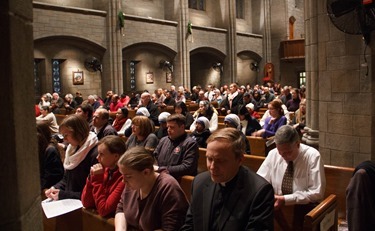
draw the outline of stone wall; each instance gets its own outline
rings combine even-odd
[[[360,36],[346,34],[342,32],[333,25],[325,11],[325,4],[309,1],[307,5],[314,6],[307,17],[307,23],[310,27],[306,34],[307,56],[311,59],[308,63],[308,78],[310,82],[310,86],[307,109],[311,111],[309,120],[311,125],[316,127],[319,131],[319,149],[326,164],[342,166],[355,166],[364,160],[373,159],[374,155],[374,149],[371,141],[374,134],[373,126],[374,122],[373,117],[374,90],[371,70],[366,76],[367,68],[360,64],[365,63],[363,53],[365,45]],[[367,48],[366,57],[369,65],[372,61],[371,50]]]

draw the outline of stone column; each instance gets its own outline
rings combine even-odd
[[[108,49],[106,52],[104,59],[107,61],[105,67],[108,67],[109,70],[105,70],[102,75],[102,92],[107,92],[105,91],[112,90],[119,94],[123,93],[123,74],[122,51],[122,34],[119,25],[118,14],[121,10],[121,0],[115,0],[113,1],[108,1],[109,7],[107,18],[108,22]]]
[[[226,65],[223,67],[229,70],[228,74],[229,74],[230,83],[232,83],[236,81],[237,77],[237,47],[236,38],[237,36],[236,31],[237,33],[236,26],[236,1],[234,0],[228,0],[228,8],[229,12],[228,16],[228,37],[227,42],[228,52]]]
[[[1,206],[0,219],[0,230],[20,230],[24,231],[33,230],[42,230],[42,217],[40,203],[40,186],[35,119],[34,102],[33,51],[33,9],[31,0],[4,0],[0,2],[0,40],[1,44],[0,55],[1,80],[0,103],[2,110],[0,114],[0,129],[2,133],[0,140],[0,154],[1,178],[0,183],[1,193],[0,202]]]
[[[305,129],[306,133],[304,134],[303,141],[309,145],[318,148],[319,144],[319,72],[318,65],[319,61],[318,50],[318,14],[317,10],[318,6],[318,2],[314,0],[305,0],[305,35],[306,33],[305,42],[305,53],[306,77],[306,84],[307,112],[306,119],[307,123]]]
[[[272,52],[271,33],[271,7],[270,0],[264,0],[263,3],[264,4],[262,8],[263,9],[264,19],[263,42],[264,52],[263,50],[264,56],[264,63],[271,63],[272,61]]]
[[[179,79],[179,83],[181,83],[185,88],[191,89],[190,72],[190,61],[189,44],[188,39],[187,28],[189,20],[188,0],[180,0],[180,16],[178,26],[178,52],[175,64],[179,64],[179,66],[176,66],[174,72],[175,78]],[[194,32],[194,24],[193,26],[193,34]],[[176,84],[177,79],[173,83]]]

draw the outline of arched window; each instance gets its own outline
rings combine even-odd
[[[189,8],[193,9],[200,10],[204,11],[205,9],[205,0],[189,0],[188,5]]]
[[[236,18],[243,19],[244,19],[244,0],[236,0]]]

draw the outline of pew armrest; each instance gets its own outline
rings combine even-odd
[[[333,194],[331,194],[313,209],[308,213],[305,215],[304,220],[304,230],[320,230],[316,228],[319,227],[324,218],[329,214],[333,212],[334,214],[333,221],[330,222],[334,224],[332,225],[331,225],[329,230],[337,230],[338,225],[338,221],[337,200],[337,196]]]
[[[188,201],[190,202],[191,200],[191,191],[192,183],[194,179],[194,177],[192,176],[186,175],[182,177],[180,182],[180,186],[184,192]]]

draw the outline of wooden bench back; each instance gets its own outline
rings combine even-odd
[[[333,166],[329,165],[325,165],[326,186],[325,195],[325,196],[329,196],[330,194],[334,194],[337,196],[338,212],[338,218],[346,220],[346,189],[348,185],[354,171],[354,168],[346,167]]]
[[[189,176],[187,175],[182,177],[180,182],[180,186],[184,192],[189,202],[191,202],[191,190],[192,182],[194,178],[193,176]]]
[[[196,103],[190,103],[188,106],[188,110],[191,112],[195,112],[197,109],[198,111],[199,105]]]
[[[68,116],[64,114],[54,114],[56,119],[57,124],[60,125],[63,120]]]
[[[224,123],[225,116],[219,115],[218,118],[218,123]]]
[[[266,153],[266,140],[261,137],[249,136],[245,137],[248,139],[250,146],[252,156],[253,155],[262,156],[264,157]]]

